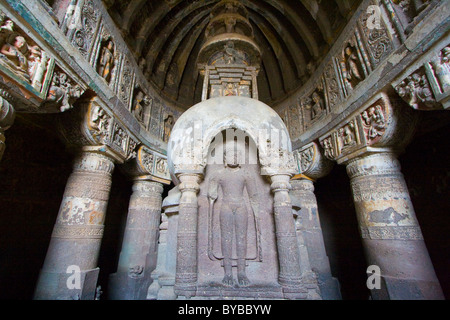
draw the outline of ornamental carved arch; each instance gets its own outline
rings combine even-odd
[[[259,160],[261,164],[261,174],[266,175],[277,173],[295,173],[295,165],[293,159],[291,143],[287,128],[277,113],[267,105],[257,100],[244,97],[219,97],[201,102],[182,114],[175,124],[169,141],[167,154],[171,176],[177,185],[176,175],[183,172],[190,172],[202,174],[206,165],[209,148],[213,138],[227,129],[236,129],[244,132],[254,141],[259,152]]]

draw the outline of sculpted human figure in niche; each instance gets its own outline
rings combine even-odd
[[[312,95],[312,119],[314,119],[322,114],[323,109],[324,109],[322,97],[321,99],[320,95],[316,92],[318,91],[314,91],[314,92]]]
[[[345,76],[348,85],[351,89],[355,87],[359,82],[363,80],[363,73],[360,66],[360,61],[357,54],[356,50],[353,46],[349,45],[344,49],[344,59],[346,70],[346,76]]]
[[[174,124],[174,119],[172,114],[167,114],[165,118],[164,116],[164,122],[163,141],[168,143],[172,128]]]
[[[237,278],[239,286],[248,286],[250,282],[246,274],[247,238],[248,228],[249,222],[247,208],[245,203],[244,188],[247,189],[253,210],[257,210],[257,193],[253,185],[254,181],[249,176],[244,173],[239,160],[238,153],[227,150],[224,155],[224,167],[216,172],[211,179],[208,190],[208,196],[210,203],[210,211],[218,196],[220,187],[222,190],[222,203],[220,213],[221,248],[223,256],[224,277],[222,283],[226,286],[233,286],[232,262],[233,244],[235,244],[237,259]]]
[[[103,47],[100,58],[98,69],[98,73],[109,83],[111,78],[111,74],[114,66],[114,42],[110,39],[108,39],[105,46]]]

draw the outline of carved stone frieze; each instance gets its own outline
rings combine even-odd
[[[304,130],[307,130],[313,124],[323,118],[329,111],[327,105],[326,95],[324,90],[324,86],[325,80],[321,77],[318,84],[315,87],[311,94],[299,100],[304,126]]]
[[[417,118],[401,105],[394,99],[390,99],[387,94],[381,92],[368,101],[360,110],[356,115],[351,116],[345,120],[333,130],[322,136],[319,140],[325,157],[331,160],[335,160],[339,163],[347,161],[348,158],[372,148],[385,148],[392,147],[398,149],[403,148],[409,141],[414,130]]]
[[[0,10],[0,72],[21,86],[26,86],[26,90],[30,91],[34,94],[40,97],[45,94],[48,87],[51,76],[51,72],[53,68],[54,60],[42,48],[38,46],[34,40],[11,19]]]
[[[95,1],[91,0],[75,0],[69,5],[60,27],[74,47],[78,49],[83,56],[88,60],[92,48],[92,44],[95,38],[96,31],[100,22],[100,12],[96,7]]]
[[[376,68],[381,61],[383,60],[393,51],[394,47],[393,40],[384,20],[380,17],[376,18],[375,23],[370,20],[376,15],[381,15],[380,7],[376,6],[374,10],[366,10],[360,17],[358,21],[358,25],[369,57],[372,70]]]
[[[55,112],[63,112],[73,108],[73,105],[76,100],[81,97],[85,90],[82,86],[68,76],[65,72],[58,68],[55,68],[52,79],[50,87],[45,101],[42,108],[48,112],[54,111]]]
[[[328,108],[333,111],[334,106],[341,102],[342,98],[342,91],[337,76],[336,65],[331,60],[326,67],[324,73],[324,77],[326,85],[326,92],[328,99]]]
[[[410,75],[409,75],[394,87],[399,96],[413,108],[419,110],[431,110],[436,109],[441,107],[437,104],[429,82],[426,74],[425,73],[425,69],[421,67]]]
[[[134,77],[133,70],[129,61],[126,57],[123,60],[123,64],[121,73],[121,77],[119,86],[119,90],[118,95],[125,105],[128,105],[130,100],[131,92],[131,88],[133,88]]]
[[[350,95],[351,91],[368,76],[367,67],[364,61],[363,56],[361,49],[358,45],[355,34],[346,42],[339,58],[339,64],[341,80],[343,84],[343,88],[346,96]]]
[[[98,148],[99,152],[107,154],[114,158],[120,163],[128,160],[137,156],[136,149],[140,143],[125,127],[121,122],[108,111],[99,98],[95,97],[90,100],[80,102],[78,110],[61,118],[59,124],[59,129],[69,145],[76,146],[90,146],[93,148]]]

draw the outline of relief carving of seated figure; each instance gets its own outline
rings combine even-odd
[[[28,46],[26,41],[24,37],[20,36],[16,36],[11,44],[5,43],[0,50],[1,54],[3,54],[6,59],[3,59],[6,63],[16,71],[17,71],[27,79],[29,80],[28,67],[28,61],[27,57],[28,51]]]

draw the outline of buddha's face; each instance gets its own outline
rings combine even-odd
[[[238,154],[238,153],[232,150],[228,152],[226,152],[225,151],[224,156],[225,166],[227,166],[233,168],[239,167],[240,165],[238,159],[239,159]]]

